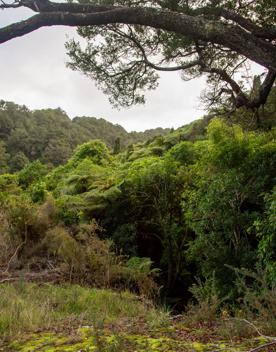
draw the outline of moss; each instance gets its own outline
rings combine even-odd
[[[189,340],[188,338],[181,336],[181,334],[172,336],[172,329],[168,328],[167,331],[163,328],[155,331],[149,331],[148,334],[142,333],[133,334],[125,332],[118,333],[104,328],[98,328],[90,326],[85,326],[75,331],[73,335],[67,334],[59,334],[51,332],[38,333],[21,335],[17,340],[12,342],[5,348],[0,351],[10,351],[33,352],[38,351],[51,352],[55,351],[72,352],[82,351],[89,352],[123,352],[121,351],[130,352],[134,351],[139,352],[210,352],[216,350],[225,350],[229,352],[242,352],[247,351],[249,347],[255,346],[267,342],[256,338],[242,341],[237,343],[229,343],[226,341],[215,341],[207,343]]]
[[[101,337],[99,342],[95,336],[83,336],[82,340],[78,342],[74,342],[71,338],[58,335],[40,334],[36,336],[30,336],[28,340],[21,340],[10,343],[9,348],[14,351],[28,352],[43,351],[47,352],[58,351],[70,352],[77,351],[98,351],[99,345],[103,347],[103,351],[122,351],[122,346],[124,351],[155,352],[162,352],[193,351],[198,352],[211,351],[214,346],[197,342],[192,342],[192,343],[174,340],[165,337],[163,338],[153,338],[143,335],[128,335],[120,336],[119,340],[117,336],[113,334]],[[217,347],[226,349],[229,351],[238,351],[237,346],[233,349],[225,344],[224,343],[216,346]]]

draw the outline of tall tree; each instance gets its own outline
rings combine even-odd
[[[79,2],[57,3],[46,0],[16,0],[10,4],[2,0],[0,7],[4,9],[9,8],[27,7],[38,13],[29,19],[0,29],[0,43],[31,32],[41,27],[57,25],[79,26],[79,34],[88,40],[86,49],[82,49],[80,44],[72,40],[66,45],[71,59],[70,67],[83,72],[97,81],[100,88],[110,96],[111,102],[122,105],[128,105],[144,102],[143,89],[154,89],[157,85],[158,76],[155,71],[180,71],[184,79],[189,79],[205,73],[213,89],[207,95],[213,104],[222,101],[230,102],[235,107],[244,106],[254,110],[264,104],[275,80],[276,72],[276,51],[275,0],[150,0],[146,1],[110,0],[102,0],[87,2]],[[245,68],[249,60],[255,62],[264,67],[265,71],[261,76],[252,80],[250,93],[244,79],[242,83],[237,80],[242,68]]]

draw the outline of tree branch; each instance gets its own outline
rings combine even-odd
[[[22,7],[22,5],[20,1],[16,1],[10,4],[5,3],[3,0],[0,0],[0,9],[14,8],[12,9]]]
[[[248,107],[249,103],[250,103],[249,100],[245,94],[235,80],[231,78],[231,77],[225,70],[216,68],[208,68],[204,67],[202,71],[212,73],[219,75],[221,79],[230,85],[232,90],[232,91],[236,94],[231,96],[234,100],[236,108],[238,108],[242,106],[244,106]]]
[[[204,72],[217,75],[224,81],[229,84],[232,90],[228,92],[224,87],[220,94],[226,92],[230,93],[232,99],[237,109],[238,107],[244,106],[249,109],[257,109],[266,103],[269,94],[272,88],[276,78],[276,72],[270,70],[267,74],[265,79],[258,90],[257,96],[252,99],[245,94],[242,89],[238,84],[225,69],[218,68],[214,68],[204,62],[204,59],[201,52],[201,50],[197,45],[197,50],[201,61],[200,62],[201,70]],[[233,73],[234,73],[236,69],[242,63],[240,63],[234,68]]]
[[[245,29],[251,32],[254,36],[262,38],[271,40],[275,40],[276,38],[276,28],[264,28],[257,25],[252,21],[249,19],[245,18],[237,13],[221,8],[223,9],[220,9],[221,12],[221,16],[228,20],[230,20],[238,24]]]
[[[27,7],[31,9],[36,12],[43,13],[50,13],[50,12],[54,13],[58,12],[71,13],[85,14],[103,12],[107,11],[114,10],[114,6],[108,5],[94,5],[90,3],[83,4],[79,3],[68,3],[70,2],[60,3],[53,2],[46,0],[20,0],[21,6]],[[115,7],[120,9],[120,6]]]
[[[73,26],[81,26],[104,25],[114,23],[141,25],[173,32],[186,37],[191,37],[197,40],[201,40],[206,43],[210,42],[224,46],[256,62],[272,71],[276,71],[276,47],[272,44],[254,36],[244,30],[238,26],[227,24],[217,21],[212,21],[199,17],[195,17],[171,11],[161,10],[151,7],[128,7],[110,6],[107,10],[101,6],[94,5],[89,8],[91,12],[79,13],[75,13],[78,4],[66,3],[61,6],[65,9],[60,12],[42,12],[24,21],[16,23],[0,29],[0,43],[3,43],[11,39],[25,35],[37,29],[42,27],[58,25]],[[46,5],[41,5],[41,0],[29,2],[28,5],[29,9],[32,6],[40,11],[39,7],[44,6],[48,9],[51,7],[57,8],[62,5],[45,1]],[[25,1],[23,6],[27,6]],[[80,5],[85,6],[87,11],[87,5]]]
[[[271,342],[270,342],[263,345],[257,347],[250,350],[249,352],[255,352],[260,351],[267,348],[272,346],[275,345],[276,345],[276,340]]]
[[[59,12],[82,13],[100,12],[112,10],[115,6],[105,5],[82,4],[76,3],[55,3],[48,0],[22,0],[10,5],[6,4],[6,7],[17,7],[24,6],[29,8],[36,12]],[[182,13],[188,14],[193,14],[197,15],[200,14],[216,16],[217,18],[222,17],[226,19],[226,20],[230,20],[238,24],[245,29],[249,31],[254,35],[258,37],[272,40],[276,39],[276,28],[263,28],[255,24],[251,20],[246,18],[235,12],[224,8],[218,7],[202,7],[204,8],[197,9],[193,11],[183,11]]]
[[[133,42],[140,51],[143,57],[145,64],[155,70],[160,71],[164,71],[169,72],[183,70],[193,67],[200,64],[200,60],[195,60],[188,62],[183,65],[174,66],[170,67],[165,67],[157,65],[151,62],[148,58],[144,48],[143,47],[140,43],[133,35],[129,35],[119,30],[114,29],[113,31],[123,37]]]
[[[270,71],[269,71],[266,76],[266,77],[259,90],[258,95],[252,102],[253,107],[257,107],[257,108],[266,103],[268,96],[272,88],[276,78],[276,72]]]
[[[257,25],[252,21],[242,16],[236,12],[224,8],[216,7],[205,7],[197,9],[192,12],[196,15],[207,15],[218,18],[222,17],[227,20],[233,21],[239,25],[243,28],[250,32],[255,36],[261,38],[272,40],[276,40],[276,28],[274,27],[268,28],[270,27],[264,28]]]

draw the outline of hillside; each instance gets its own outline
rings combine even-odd
[[[171,299],[179,299],[182,305],[192,296],[190,291],[195,276],[203,275],[205,281],[211,280],[213,270],[217,271],[216,283],[218,295],[222,296],[230,291],[235,298],[239,292],[233,287],[234,273],[220,264],[221,260],[231,266],[249,268],[262,257],[271,267],[275,255],[269,250],[262,252],[261,247],[273,246],[269,239],[270,217],[275,181],[275,131],[249,133],[237,125],[229,124],[220,119],[201,119],[168,134],[137,144],[118,154],[112,154],[104,143],[98,139],[79,145],[66,163],[49,171],[47,166],[37,161],[28,164],[17,174],[3,174],[0,179],[0,201],[2,201],[3,233],[14,231],[24,244],[20,250],[19,267],[29,266],[34,256],[36,264],[45,267],[44,259],[52,254],[60,256],[60,251],[55,250],[62,244],[66,253],[59,258],[56,265],[63,261],[73,261],[78,269],[70,274],[72,280],[84,280],[93,285],[95,278],[87,276],[85,260],[89,246],[83,246],[92,230],[102,239],[111,239],[117,251],[129,256],[148,258],[155,268],[162,269],[157,282],[162,285],[162,296]],[[203,252],[214,251],[214,257],[200,257]],[[36,241],[43,242],[44,237],[46,248],[37,247]],[[221,246],[215,255],[212,242]],[[204,241],[205,232],[213,234],[208,241]],[[54,248],[48,248],[46,239],[51,239]],[[25,242],[22,232],[30,232]],[[66,242],[73,251],[66,252]],[[28,224],[25,231],[23,222],[25,218]],[[248,258],[240,254],[248,251]],[[99,226],[94,228],[94,220]],[[83,254],[76,255],[75,251]],[[260,236],[261,231],[265,239]],[[80,256],[84,262],[78,260]]]
[[[44,163],[49,163],[55,166],[66,163],[76,146],[92,139],[100,139],[104,141],[111,151],[119,152],[134,143],[145,141],[155,136],[167,134],[169,129],[156,128],[142,132],[132,132],[128,133],[122,126],[113,124],[103,119],[99,119],[92,117],[77,117],[72,120],[60,109],[48,109],[31,111],[24,106],[20,106],[10,102],[0,101],[0,173],[19,170],[30,161],[39,160]]]
[[[243,125],[239,125],[240,111],[225,119],[207,116],[164,135],[154,136],[149,132],[146,140],[121,148],[110,148],[101,139],[101,132],[108,140],[117,133],[133,140],[142,136],[138,133],[127,134],[120,126],[115,126],[101,119],[82,117],[71,120],[60,110],[31,111],[10,103],[1,110],[2,164],[8,166],[5,151],[21,150],[16,155],[20,159],[25,151],[29,158],[24,167],[17,172],[1,173],[0,178],[0,290],[3,301],[0,305],[0,351],[77,351],[82,349],[101,352],[116,351],[182,352],[243,351],[268,343],[275,345],[276,314],[275,289],[276,275],[275,180],[276,158],[275,129],[272,124],[262,129],[252,126],[250,114],[244,116]],[[50,168],[45,162],[46,152],[54,158],[57,165]],[[263,113],[274,117],[273,109],[266,108]],[[88,138],[83,144],[81,138]]]
[[[276,247],[275,224],[275,179],[276,157],[275,130],[249,132],[240,126],[218,118],[204,118],[167,134],[138,143],[114,155],[100,139],[91,140],[78,146],[66,163],[49,170],[47,166],[38,161],[28,163],[20,172],[0,174],[0,279],[3,302],[0,306],[0,338],[4,351],[42,350],[42,344],[45,351],[77,351],[84,348],[88,351],[201,351],[247,351],[250,346],[257,346],[271,340],[263,335],[273,335],[276,327],[275,280]],[[164,303],[173,314],[183,313],[178,321],[157,304]],[[264,334],[257,340],[256,330],[245,321],[251,322]],[[46,294],[47,298],[44,305],[39,304]],[[58,333],[57,340],[52,332]]]

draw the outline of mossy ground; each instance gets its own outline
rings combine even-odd
[[[164,309],[156,308],[147,301],[128,293],[117,293],[110,290],[102,290],[90,289],[77,286],[69,286],[65,287],[49,285],[39,285],[21,283],[14,285],[1,285],[0,290],[1,295],[0,306],[0,351],[5,352],[19,351],[24,352],[42,351],[49,352],[57,351],[80,352],[87,352],[91,351],[100,352],[187,352],[191,351],[200,352],[229,351],[229,352],[248,351],[250,347],[256,346],[266,341],[254,338],[222,340],[216,325],[205,325],[189,326],[182,320],[171,319],[168,312]]]
[[[179,330],[178,324],[172,324],[166,328],[154,329],[150,331],[137,333],[128,330],[127,325],[125,331],[118,331],[105,327],[82,327],[68,333],[69,329],[66,333],[52,331],[31,333],[22,334],[12,341],[8,341],[0,347],[0,351],[10,352],[15,351],[28,352],[39,351],[52,352],[56,351],[73,352],[120,352],[124,351],[129,352],[206,352],[222,351],[237,352],[247,351],[252,347],[267,342],[263,339],[245,339],[233,342],[225,341],[220,340],[211,336],[207,338],[208,331],[194,331],[187,329]]]

